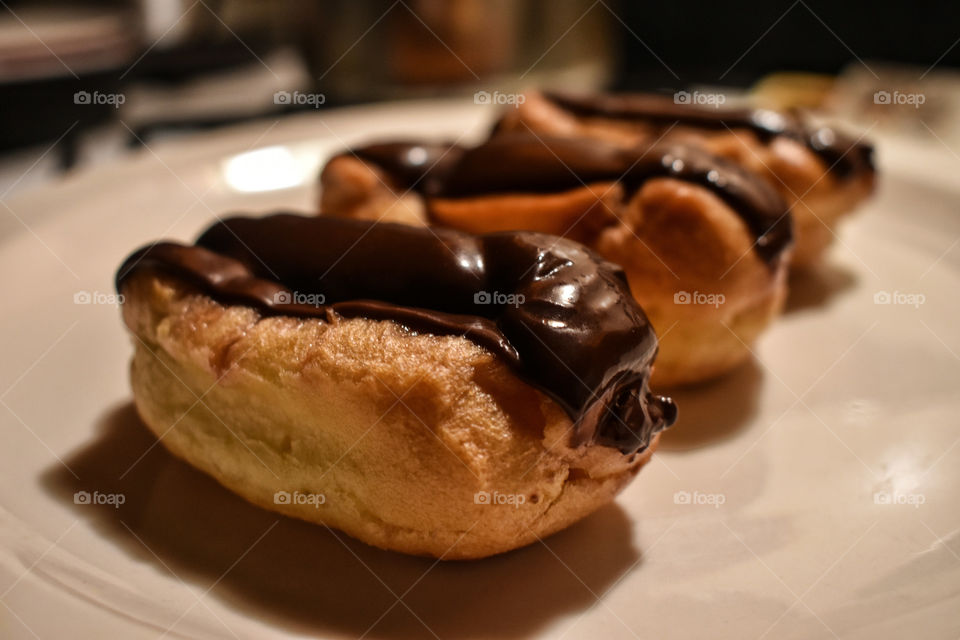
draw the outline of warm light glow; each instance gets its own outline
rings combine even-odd
[[[234,156],[225,161],[223,168],[224,177],[229,186],[238,191],[247,193],[277,190],[299,186],[309,179],[308,168],[287,147],[272,146]]]

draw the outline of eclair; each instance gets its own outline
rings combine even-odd
[[[661,340],[654,381],[661,385],[694,383],[720,375],[748,358],[753,343],[781,309],[786,293],[786,271],[793,239],[788,205],[767,183],[732,162],[691,144],[672,143],[641,150],[584,138],[541,136],[525,133],[503,133],[472,149],[443,143],[396,142],[361,146],[330,159],[321,174],[320,213],[324,215],[449,227],[476,233],[518,229],[554,234],[581,242],[624,269],[633,293],[649,317]]]
[[[526,545],[572,524],[613,499],[651,457],[662,431],[677,419],[673,401],[650,392],[649,377],[659,343],[643,311],[631,295],[624,272],[578,243],[532,232],[472,233],[338,218],[280,214],[263,217],[231,217],[209,227],[194,244],[159,242],[134,251],[116,272],[124,322],[134,339],[131,380],[138,415],[169,451],[257,506],[340,530],[376,547],[445,559],[480,558]]]
[[[587,137],[622,146],[645,148],[657,142],[680,141],[698,145],[730,160],[761,177],[785,199],[792,209],[796,241],[792,264],[802,267],[816,262],[835,237],[837,223],[870,195],[876,182],[873,149],[869,143],[849,137],[833,127],[810,125],[794,115],[766,109],[733,108],[694,104],[652,94],[602,94],[586,96],[561,93],[528,92],[523,103],[505,111],[492,135],[514,131],[534,132],[539,135]]]

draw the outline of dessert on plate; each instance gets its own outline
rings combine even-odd
[[[867,198],[876,184],[872,145],[861,140],[850,137],[832,127],[810,125],[794,114],[765,109],[728,108],[721,105],[700,105],[670,97],[650,94],[608,94],[578,95],[554,92],[527,92],[524,101],[515,108],[507,109],[495,128],[494,134],[519,131],[544,136],[586,137],[621,146],[644,148],[656,143],[678,141],[695,144],[736,163],[762,178],[786,200],[792,209],[796,241],[792,263],[801,267],[816,262],[834,239],[836,224]]]
[[[476,233],[522,229],[576,239],[624,269],[633,293],[658,333],[661,346],[653,381],[659,386],[692,383],[718,376],[749,358],[751,346],[781,309],[786,293],[786,274],[793,239],[788,205],[768,183],[735,163],[695,145],[676,142],[643,148],[612,144],[598,139],[503,131],[477,147],[418,141],[384,142],[357,147],[333,157],[322,170],[319,209],[324,216],[400,222],[412,225],[453,228]]]
[[[662,431],[677,419],[672,400],[650,392],[649,379],[658,343],[621,270],[575,242],[537,233],[509,232],[474,235],[458,231],[327,217],[280,214],[260,218],[232,217],[210,226],[193,245],[158,242],[133,252],[117,271],[117,290],[124,295],[123,318],[133,338],[132,385],[139,416],[171,452],[258,506],[341,530],[377,547],[441,558],[478,558],[514,549],[570,525],[611,500],[651,457]]]

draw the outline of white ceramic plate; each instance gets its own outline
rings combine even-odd
[[[2,445],[0,452],[0,638],[310,637],[573,638],[621,637],[734,638],[956,638],[960,632],[960,331],[960,266],[957,168],[915,150],[880,144],[883,179],[877,198],[848,224],[826,267],[796,282],[790,310],[759,344],[756,360],[720,382],[678,395],[683,422],[668,434],[654,461],[612,506],[540,544],[486,561],[441,564],[372,549],[341,535],[255,509],[165,453],[134,417],[126,377],[130,348],[111,297],[113,271],[130,249],[161,236],[190,240],[216,213],[311,207],[314,174],[323,156],[347,142],[384,135],[479,135],[492,114],[470,104],[424,103],[373,107],[250,125],[144,151],[127,161],[71,178],[54,187],[13,200],[0,216]],[[123,505],[75,504],[76,491],[109,503],[122,494]]]

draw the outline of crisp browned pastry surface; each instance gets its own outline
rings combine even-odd
[[[265,508],[344,531],[376,547],[449,559],[483,557],[523,546],[571,524],[611,500],[649,459],[659,436],[641,453],[627,456],[610,447],[591,445],[570,448],[571,419],[557,403],[521,380],[497,357],[466,338],[412,333],[394,322],[363,319],[264,317],[251,307],[222,305],[175,278],[146,269],[125,280],[123,315],[136,347],[131,372],[136,405],[143,420],[169,450],[251,502]],[[322,505],[316,499],[297,504],[296,496],[324,496]],[[290,501],[274,498],[279,490],[295,496]]]
[[[853,176],[842,176],[831,170],[830,164],[799,141],[786,136],[776,136],[766,142],[749,129],[733,127],[705,128],[682,123],[666,126],[662,123],[579,115],[567,111],[537,92],[527,92],[524,103],[505,111],[497,131],[533,131],[541,135],[588,137],[627,147],[641,147],[664,141],[681,141],[699,145],[718,155],[732,160],[766,180],[791,206],[794,223],[795,245],[792,264],[802,267],[816,262],[834,239],[838,222],[868,197],[874,188],[875,174],[869,170]]]

